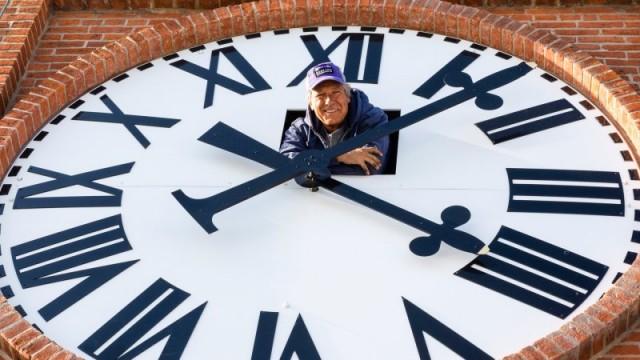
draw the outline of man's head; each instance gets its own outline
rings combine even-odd
[[[350,87],[346,82],[344,76],[338,67],[332,63],[327,62],[316,65],[309,70],[307,74],[307,88],[309,91],[309,96],[308,100],[310,108],[314,111],[315,115],[328,131],[331,132],[339,128],[343,123],[346,117],[350,100]]]

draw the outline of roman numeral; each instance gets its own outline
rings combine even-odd
[[[96,359],[102,360],[125,359],[135,358],[157,343],[167,339],[159,358],[169,360],[180,359],[197,324],[206,306],[206,302],[200,305],[154,334],[150,336],[146,336],[151,329],[167,317],[183,302],[191,295],[162,279],[158,279],[82,343],[78,348]]]
[[[55,179],[46,182],[24,187],[18,190],[13,208],[18,209],[45,208],[86,207],[101,207],[120,206],[122,194],[122,190],[94,182],[97,180],[111,177],[123,174],[129,173],[135,163],[131,162],[106,168],[91,171],[75,175],[69,175],[33,166],[29,167],[28,172],[49,177]],[[34,197],[33,196],[73,186],[81,186],[105,193],[110,195],[76,196]]]
[[[244,95],[264,90],[271,89],[270,85],[263,78],[255,69],[233,46],[223,48],[214,50],[211,53],[209,68],[207,69],[183,59],[171,63],[171,65],[207,81],[205,93],[204,108],[207,108],[213,105],[216,84],[223,87],[238,94]],[[218,67],[220,54],[226,57],[251,85],[250,87],[218,73]]]
[[[149,141],[136,126],[148,126],[165,128],[169,128],[179,122],[178,119],[133,115],[125,114],[106,94],[99,98],[107,108],[111,111],[110,113],[88,112],[82,111],[75,115],[72,119],[77,120],[108,123],[121,124],[127,129],[145,149],[150,145]]]
[[[321,359],[308,330],[301,316],[302,315],[298,315],[283,351],[279,359],[291,359],[295,353],[298,360],[319,360]],[[260,314],[258,324],[251,360],[270,360],[274,341],[278,318],[278,312],[266,312],[262,311]]]
[[[84,278],[82,281],[40,309],[39,313],[47,321],[52,319],[137,262],[138,260],[124,262],[88,268],[81,266],[100,260],[106,259],[117,254],[126,252],[132,249],[124,232],[120,215],[116,215],[49,235],[12,247],[11,252],[14,265],[16,269],[18,278],[23,288],[29,288],[74,279]]]
[[[404,307],[409,321],[420,359],[423,360],[431,360],[424,334],[425,332],[464,359],[473,360],[489,360],[494,359],[479,348],[420,308],[408,300],[403,298]]]
[[[619,173],[615,172],[570,170],[528,169],[517,169],[507,168],[510,192],[508,211],[513,212],[527,212],[623,216],[625,211],[623,190]]]
[[[477,123],[476,126],[485,133],[494,144],[497,144],[514,139],[580,120],[585,119],[581,112],[565,99],[561,99],[494,118]]]
[[[503,226],[490,244],[491,252],[486,255],[479,256],[454,274],[470,281],[555,316],[564,319],[576,309],[593,291],[607,272],[608,267],[582,256],[515,230]]]
[[[413,94],[424,98],[429,99],[438,92],[446,85],[445,80],[446,76],[453,73],[460,73],[468,66],[476,60],[481,55],[465,50],[464,50],[443,67],[436,73],[413,92]]]
[[[347,39],[347,43],[346,59],[343,70],[347,82],[366,83],[377,84],[379,76],[384,36],[383,34],[343,33],[325,49],[314,35],[304,35],[300,38],[314,60],[306,67],[287,85],[288,87],[297,86],[306,77],[307,71],[317,64],[330,61],[329,56],[334,51]],[[363,65],[363,74],[362,78],[359,77],[360,69]],[[367,44],[366,57],[365,55],[365,43]]]

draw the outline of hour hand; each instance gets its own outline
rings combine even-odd
[[[322,155],[317,152],[309,152],[294,160],[290,160],[271,149],[270,152],[263,151],[258,153],[250,149],[257,149],[256,144],[263,145],[223,123],[219,122],[198,139],[204,142],[226,150],[244,157],[255,158],[257,162],[267,163],[276,170],[217,194],[201,199],[196,199],[188,196],[181,190],[176,190],[172,194],[183,207],[200,225],[208,234],[217,231],[212,219],[215,214],[272,188],[316,167],[322,167],[324,163]],[[231,130],[235,132],[236,136],[225,135]],[[251,150],[251,154],[246,152]]]
[[[177,190],[171,193],[174,197],[183,207],[200,225],[208,234],[217,231],[212,219],[215,214],[235,205],[287,181],[298,174],[296,169],[297,165],[294,163],[289,166],[281,168],[277,171],[273,171],[220,193],[204,198],[198,199],[187,196],[182,190]]]
[[[272,168],[278,168],[287,164],[290,160],[285,156],[222,122],[218,122],[199,138],[198,140],[210,145],[217,147],[232,153],[252,160]]]

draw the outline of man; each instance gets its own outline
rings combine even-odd
[[[370,104],[368,98],[362,91],[349,87],[340,69],[333,63],[327,62],[316,65],[308,71],[306,81],[308,93],[308,105],[305,117],[295,120],[286,132],[280,148],[281,153],[291,158],[306,150],[327,148],[333,146],[342,141],[356,136],[372,128],[382,125],[388,121],[386,114],[380,109]],[[333,174],[377,174],[383,171],[390,139],[386,136],[364,146],[341,155],[332,160],[328,170]]]

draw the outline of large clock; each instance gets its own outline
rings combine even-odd
[[[0,290],[25,318],[61,345],[86,358],[298,359],[485,359],[505,356],[552,332],[597,301],[628,267],[638,250],[636,196],[638,174],[632,152],[602,113],[576,90],[535,66],[502,52],[467,41],[431,33],[377,27],[319,27],[262,32],[201,45],[140,65],[92,89],[57,114],[27,145],[2,182],[1,244],[4,273]],[[285,126],[306,109],[304,75],[312,65],[329,60],[341,66],[349,83],[390,115],[390,124],[343,146],[289,160],[277,153]],[[337,176],[317,182],[318,192],[298,185],[293,178],[320,171],[337,152],[384,134],[392,135],[392,160],[382,176]]]

